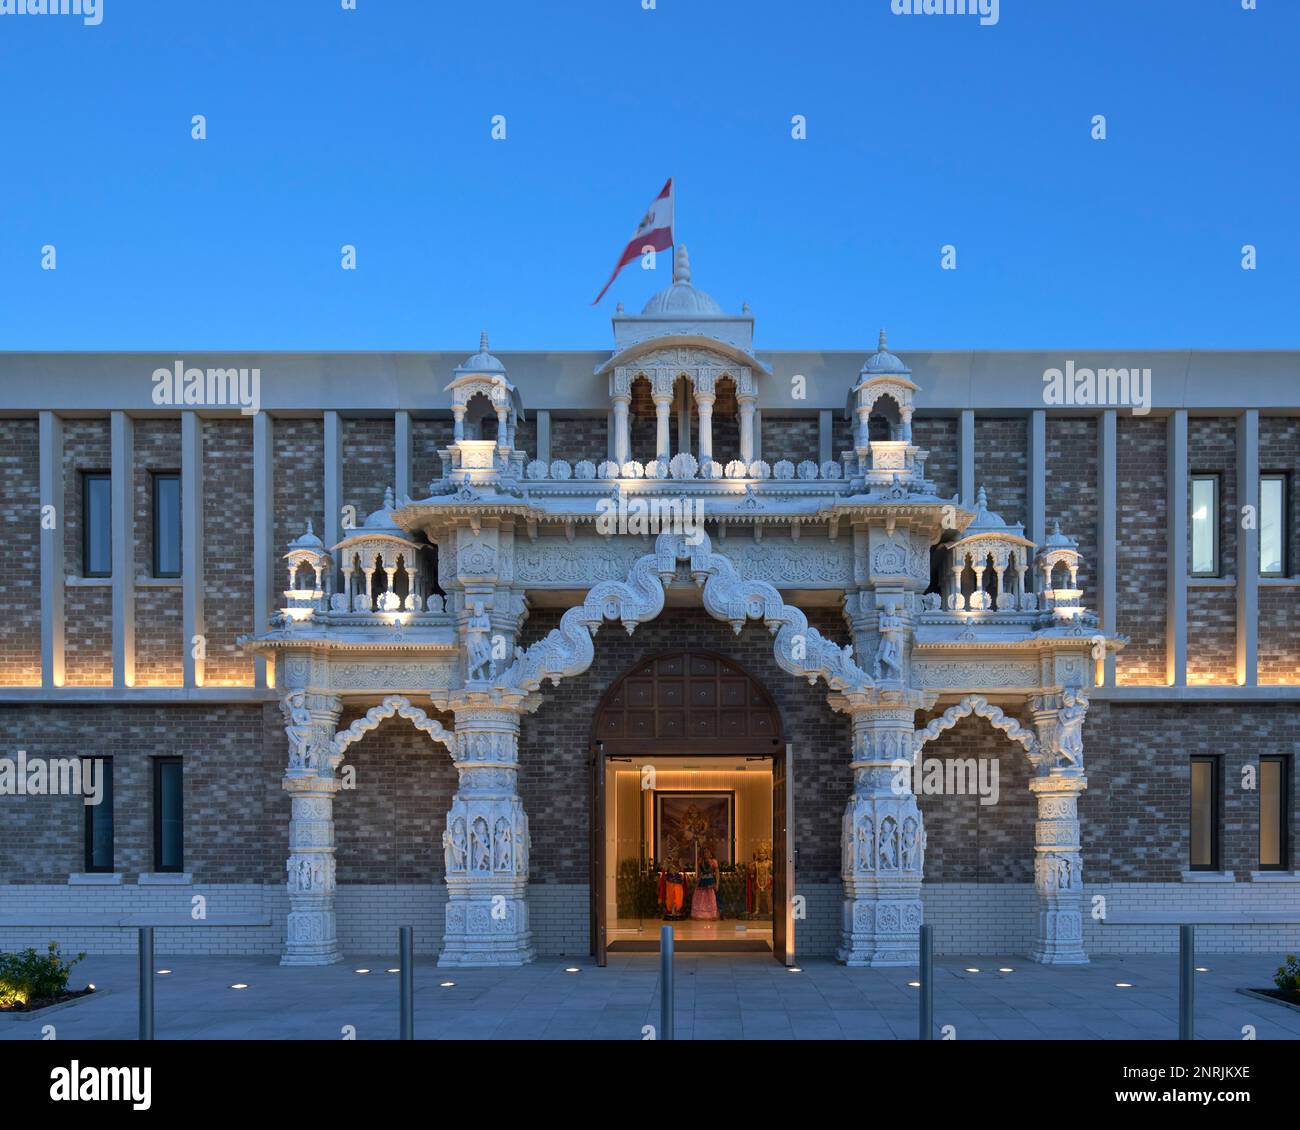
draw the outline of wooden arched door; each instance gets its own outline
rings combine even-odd
[[[597,708],[592,726],[592,837],[591,841],[592,949],[600,965],[605,963],[607,907],[606,884],[606,764],[608,758],[643,758],[689,753],[690,757],[739,756],[772,757],[775,781],[783,787],[773,806],[774,906],[788,906],[788,869],[784,864],[790,817],[787,747],[779,710],[764,686],[732,659],[709,651],[680,650],[657,654],[639,662],[610,686]],[[788,917],[779,911],[775,916],[774,949],[781,960],[787,950]]]

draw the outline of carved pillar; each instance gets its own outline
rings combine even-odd
[[[915,964],[918,959],[918,929],[922,921],[921,886],[925,844],[924,823],[912,787],[914,717],[924,698],[918,691],[888,693],[886,703],[847,703],[832,696],[832,704],[850,715],[853,726],[853,790],[842,820],[842,875],[844,886],[842,941],[837,957],[847,965],[880,967]]]
[[[712,436],[711,427],[713,406],[715,401],[715,395],[697,391],[695,397],[698,411],[699,423],[699,462],[703,465],[712,459]]]
[[[614,461],[618,463],[620,468],[631,459],[630,450],[629,415],[630,395],[616,395],[613,400],[613,406],[615,430],[615,438]]]
[[[465,437],[464,430],[466,410],[465,405],[453,405],[454,425],[454,441],[462,441]]]
[[[1029,700],[1039,736],[1040,753],[1035,760],[1036,774],[1028,784],[1036,799],[1034,879],[1038,905],[1038,923],[1031,957],[1042,964],[1088,964],[1082,933],[1083,873],[1077,805],[1078,796],[1088,785],[1083,771],[1081,732],[1088,701],[1080,692],[1068,689],[1060,695],[1034,696]]]
[[[286,867],[290,908],[287,918],[285,943],[281,965],[323,965],[338,962],[343,956],[337,939],[334,900],[336,884],[333,809],[334,797],[340,786],[327,756],[341,712],[341,701],[335,696],[289,690],[283,703],[291,757],[281,786],[291,795],[292,812],[289,830],[289,855]]]
[[[741,395],[738,399],[738,405],[740,421],[740,460],[748,465],[754,459],[754,429],[755,397]]]
[[[655,392],[653,396],[656,412],[657,431],[656,436],[656,458],[667,460],[671,458],[669,429],[670,411],[672,400],[671,394]]]
[[[518,966],[534,959],[526,896],[530,842],[528,822],[518,791],[518,738],[523,696],[484,692],[462,696],[452,702],[456,720],[455,759],[460,783],[449,810],[443,840],[448,899],[440,967]]]

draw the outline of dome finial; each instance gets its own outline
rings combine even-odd
[[[678,283],[691,284],[691,275],[687,248],[684,244],[680,244],[675,247],[673,282]]]
[[[882,352],[887,351],[887,341],[885,328],[881,327],[879,334],[878,350]]]
[[[385,488],[384,497],[384,509],[391,510],[395,508],[394,492],[391,485]]]
[[[981,509],[987,509],[987,495],[985,487],[982,485],[978,488],[977,499],[977,506]]]
[[[480,344],[480,352],[486,353],[489,349],[488,332],[485,330],[481,331]]]
[[[313,534],[313,526],[312,521],[309,517],[306,524],[306,533],[309,535]]]

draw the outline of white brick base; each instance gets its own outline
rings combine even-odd
[[[136,951],[134,928],[92,924],[97,921],[189,919],[193,895],[203,895],[211,925],[160,928],[154,945],[158,954],[281,954],[289,899],[283,885],[85,886],[23,884],[0,886],[0,951],[59,942],[66,953],[126,954]],[[1233,882],[1101,885],[1084,890],[1085,949],[1091,954],[1176,952],[1178,943],[1176,926],[1123,923],[1148,914],[1243,913],[1300,918],[1300,883]],[[1033,885],[923,884],[924,920],[935,927],[935,953],[1027,955],[1033,942],[1036,907]],[[413,925],[416,954],[435,956],[441,947],[446,891],[440,885],[340,885],[336,903],[338,934],[345,955],[396,953],[398,926]],[[533,884],[528,890],[534,944],[540,956],[580,956],[590,952],[589,892],[587,885]],[[796,922],[796,951],[801,957],[831,956],[840,942],[842,887],[834,883],[799,887],[806,915]],[[1238,926],[1202,925],[1196,932],[1199,952],[1285,953],[1300,950],[1300,925]],[[1090,917],[1095,895],[1105,896],[1106,923]],[[263,923],[256,925],[219,925],[231,921]]]

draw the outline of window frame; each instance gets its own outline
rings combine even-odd
[[[81,475],[81,554],[82,576],[88,578],[112,578],[112,520],[112,481],[111,472],[94,470],[82,470]],[[109,545],[107,570],[94,570],[90,569],[91,545],[91,482],[104,481],[108,484],[108,541]]]
[[[106,786],[106,796],[99,806],[84,805],[83,846],[83,862],[84,872],[90,874],[111,874],[115,872],[115,836],[113,780],[113,757],[94,756],[82,756],[81,760],[83,767],[82,772],[84,781],[85,763],[98,760],[103,763]],[[108,850],[109,858],[107,865],[96,865],[94,859],[94,825],[96,815],[106,813],[109,824]]]
[[[1259,526],[1261,539],[1259,561],[1259,573],[1260,577],[1285,578],[1290,576],[1290,522],[1291,494],[1290,473],[1283,471],[1266,471],[1259,474],[1260,492],[1260,519]],[[1263,484],[1267,481],[1278,481],[1281,485],[1281,513],[1279,517],[1279,529],[1281,541],[1280,556],[1280,568],[1276,571],[1266,571],[1263,567],[1262,540],[1263,520]]]
[[[1222,513],[1222,485],[1220,472],[1195,472],[1188,475],[1187,506],[1188,519],[1187,538],[1188,542],[1187,553],[1188,576],[1194,578],[1220,578],[1222,574],[1221,542],[1220,525]],[[1210,521],[1212,566],[1211,571],[1198,571],[1195,567],[1194,509],[1196,484],[1202,481],[1211,482],[1213,489],[1212,512]]]
[[[154,578],[165,579],[177,579],[183,577],[183,538],[181,522],[183,501],[181,493],[181,475],[180,471],[164,470],[150,471],[150,488],[152,519],[151,574]],[[174,572],[162,570],[160,564],[159,507],[158,485],[161,481],[176,481],[177,497],[177,533],[178,537],[177,556],[178,567]]]
[[[182,873],[184,869],[184,782],[183,759],[177,756],[153,757],[152,772],[153,871],[157,873]],[[164,767],[175,765],[181,776],[180,795],[181,799],[179,823],[180,827],[179,862],[176,866],[163,866],[163,791],[162,784]]]
[[[1267,762],[1280,764],[1278,791],[1279,808],[1278,817],[1279,841],[1278,864],[1265,864],[1262,860],[1262,843],[1257,836],[1257,870],[1262,871],[1290,872],[1292,848],[1290,829],[1291,820],[1292,758],[1285,754],[1260,755],[1260,783],[1262,787],[1262,765]],[[1259,791],[1259,832],[1262,837],[1263,813],[1263,792],[1261,787]]]
[[[1222,776],[1222,759],[1220,755],[1192,755],[1189,760],[1188,797],[1188,867],[1191,872],[1217,873],[1222,871],[1222,822],[1221,818],[1223,799]],[[1194,783],[1195,767],[1199,762],[1210,765],[1210,863],[1197,865],[1194,858],[1193,830],[1195,815],[1195,802]]]

